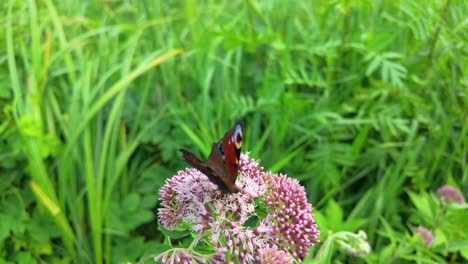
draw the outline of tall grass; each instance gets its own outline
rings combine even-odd
[[[0,93],[0,135],[2,140],[0,168],[2,177],[14,171],[15,178],[4,182],[3,204],[15,189],[26,203],[22,211],[33,222],[50,222],[59,233],[52,232],[40,242],[53,246],[49,251],[31,251],[31,258],[46,260],[55,257],[81,263],[111,263],[137,259],[160,242],[161,234],[156,233],[155,211],[158,188],[183,165],[177,151],[181,146],[190,147],[206,156],[211,146],[237,118],[242,118],[246,128],[245,149],[272,171],[281,171],[299,179],[306,187],[310,200],[319,211],[336,201],[343,209],[351,229],[363,228],[368,234],[376,255],[389,244],[383,221],[402,233],[409,224],[410,206],[407,191],[420,192],[433,189],[447,182],[457,184],[465,193],[468,189],[468,150],[466,22],[467,8],[465,2],[453,0],[421,2],[407,1],[299,1],[294,4],[283,1],[106,1],[102,2],[10,0],[0,4]],[[13,260],[19,256],[8,245],[24,241],[22,249],[31,249],[38,239],[12,230],[0,243],[5,250],[1,258]],[[29,192],[34,194],[34,199],[27,198]]]

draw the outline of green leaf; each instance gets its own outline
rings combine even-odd
[[[144,239],[141,235],[136,237],[133,237],[129,239],[120,239],[116,241],[113,248],[114,253],[112,255],[113,263],[116,263],[124,261],[131,261],[139,258],[144,252],[145,245],[144,244]]]
[[[172,230],[165,228],[161,223],[160,225],[159,223],[158,228],[164,235],[169,237],[173,239],[178,239],[189,236],[192,232],[190,229],[183,229],[177,228],[173,230]]]
[[[341,226],[343,219],[343,212],[341,208],[334,200],[330,200],[325,210],[325,213],[328,220],[328,225],[333,229],[338,228]]]
[[[423,218],[424,219],[428,222],[432,222],[434,218],[434,214],[431,209],[430,202],[429,204],[428,196],[423,196],[412,192],[408,192],[408,194],[411,200],[416,207],[419,211]]]
[[[34,258],[30,252],[18,252],[15,257],[15,262],[18,263],[28,263],[32,264],[37,263],[36,259]]]
[[[205,255],[210,255],[215,253],[218,252],[218,249],[214,247],[211,243],[200,243],[195,246],[195,251],[198,253]]]
[[[0,213],[0,223],[2,223],[0,226],[0,242],[1,242],[9,236],[11,228],[10,227],[12,226],[14,219],[13,219],[8,215]]]
[[[138,209],[140,201],[140,197],[137,193],[133,192],[134,193],[131,193],[125,197],[122,203],[122,208],[127,211],[134,211],[137,209]]]
[[[334,244],[332,239],[330,239],[331,237],[325,241],[321,246],[316,255],[314,259],[310,259],[308,262],[304,261],[304,263],[322,264],[326,264],[331,263],[331,261],[334,249]]]
[[[468,241],[464,240],[450,240],[452,241],[448,241],[447,246],[447,250],[450,252],[456,252],[460,250],[468,250]]]
[[[367,77],[368,76],[369,76],[380,67],[381,63],[381,62],[377,56],[374,56],[367,68],[365,73]]]
[[[244,222],[243,226],[246,227],[251,228],[255,228],[259,225],[260,221],[259,217],[257,215],[253,215],[251,216]]]
[[[468,248],[464,248],[460,250],[460,254],[462,255],[465,260],[468,260]]]
[[[154,262],[153,258],[159,255],[168,250],[172,249],[173,248],[169,245],[158,243],[151,243],[151,247],[144,252],[143,255],[140,260],[139,263],[146,263],[147,261],[150,263],[154,263]]]
[[[262,200],[263,199],[259,197],[254,199],[255,208],[255,212],[259,219],[262,220],[266,218],[268,214],[266,207],[265,209]]]

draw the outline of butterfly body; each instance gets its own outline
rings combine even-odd
[[[238,191],[235,183],[237,176],[243,137],[242,130],[242,126],[240,121],[236,121],[234,127],[226,133],[222,139],[212,145],[212,148],[209,156],[206,162],[204,162],[199,159],[192,153],[184,149],[181,149],[182,154],[185,161],[196,168],[208,177],[210,181],[217,185],[223,193],[234,193]]]

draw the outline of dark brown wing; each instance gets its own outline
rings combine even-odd
[[[221,180],[227,188],[227,191],[232,193],[238,191],[235,182],[237,178],[241,147],[242,145],[242,126],[240,121],[237,121],[233,128],[225,134],[223,138],[218,142],[213,145],[212,150],[206,164],[212,169],[220,176]]]
[[[210,154],[207,161],[203,162],[196,157],[195,155],[188,151],[183,149],[179,150],[181,151],[186,162],[193,166],[203,173],[215,184],[219,186],[220,190],[224,193],[228,192],[231,193],[237,192],[238,190],[235,184],[237,178],[240,155],[243,137],[242,130],[242,123],[238,120],[232,128],[218,142],[213,144]]]
[[[217,185],[223,193],[230,192],[231,192],[232,187],[230,188],[224,184],[220,175],[211,168],[205,163],[200,160],[192,153],[184,149],[180,149],[183,155],[183,157],[186,162],[194,167],[200,171],[208,177],[210,181]]]
[[[242,126],[239,120],[238,120],[232,129],[224,136],[223,141],[224,152],[226,168],[229,176],[234,177],[234,181],[238,173],[238,169],[243,136],[242,131]]]

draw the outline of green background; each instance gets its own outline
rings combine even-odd
[[[300,180],[305,187],[316,214],[323,241],[333,232],[365,230],[373,251],[364,258],[350,258],[337,248],[330,249],[331,261],[392,262],[462,262],[467,260],[468,232],[463,222],[467,211],[442,205],[435,194],[437,188],[448,182],[466,194],[468,190],[468,76],[468,8],[462,0],[428,1],[173,1],[23,1],[5,0],[0,5],[0,263],[118,263],[151,260],[164,240],[157,226],[158,191],[164,181],[186,166],[177,150],[183,146],[206,158],[213,142],[219,139],[239,117],[244,121],[244,148],[269,171],[285,173]],[[435,232],[436,241],[433,247],[425,247],[412,232],[419,224]],[[314,257],[321,244],[309,251]]]

